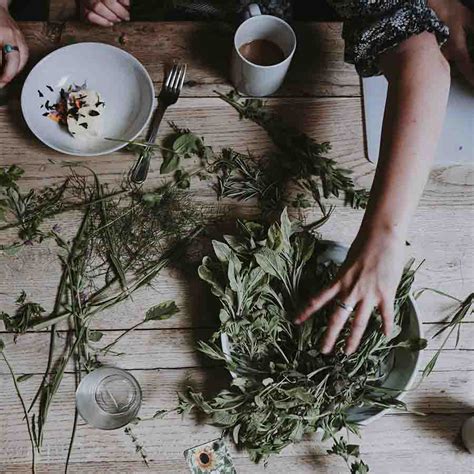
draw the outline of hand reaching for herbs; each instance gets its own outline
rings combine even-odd
[[[334,346],[339,334],[347,322],[354,307],[354,312],[351,323],[351,334],[347,340],[345,350],[347,354],[352,354],[359,345],[372,313],[374,307],[378,307],[383,321],[383,331],[388,338],[392,332],[393,316],[393,304],[396,292],[402,273],[405,260],[404,241],[393,235],[367,235],[362,229],[353,244],[346,260],[333,284],[321,292],[315,297],[300,316],[298,322],[303,322],[320,309],[331,301],[335,303],[334,310],[321,346],[321,353],[329,353]]]
[[[442,55],[433,34],[426,32],[410,38],[381,56],[380,64],[389,84],[379,161],[366,213],[358,234],[351,248],[347,259],[332,285],[315,296],[295,321],[300,325],[319,309],[329,304],[334,304],[334,310],[320,350],[325,353],[332,351],[337,337],[347,322],[351,323],[351,333],[346,343],[345,352],[349,355],[356,350],[362,338],[373,309],[377,307],[383,319],[385,335],[389,335],[392,327],[394,298],[404,262],[404,247],[410,219],[415,210],[427,179],[443,123],[450,83],[449,65]]]
[[[16,23],[9,14],[7,0],[0,0],[0,80],[0,89],[13,80],[12,79],[19,74],[26,64],[28,59],[28,47],[24,37]]]
[[[130,0],[81,0],[82,17],[89,22],[101,26],[112,26],[117,23],[130,20]]]
[[[443,52],[446,58],[454,63],[461,74],[474,86],[474,59],[469,50],[469,36],[474,37],[474,12],[462,4],[460,0],[429,0],[428,4],[434,10],[438,16],[450,29],[450,36],[447,42],[443,48]]]

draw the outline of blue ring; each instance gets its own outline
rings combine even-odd
[[[18,52],[19,50],[20,49],[16,46],[14,46],[9,44],[5,44],[3,47],[3,50],[5,54],[8,54],[14,52]]]

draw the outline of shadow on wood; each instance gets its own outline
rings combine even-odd
[[[194,63],[199,65],[206,70],[210,72],[212,76],[217,76],[224,80],[228,79],[230,70],[230,60],[232,48],[233,29],[231,25],[223,23],[200,23],[198,28],[194,30],[190,30],[190,34],[186,39],[187,47],[191,56],[194,58]],[[194,81],[191,79],[186,82],[187,87],[193,87]]]

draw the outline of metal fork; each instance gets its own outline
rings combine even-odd
[[[160,93],[158,97],[158,106],[153,117],[151,126],[146,141],[147,145],[153,145],[156,139],[161,121],[168,107],[176,103],[180,95],[183,85],[187,69],[187,65],[175,64],[166,77]],[[152,155],[150,146],[145,146],[131,172],[131,179],[134,183],[141,184],[146,180],[148,173]]]

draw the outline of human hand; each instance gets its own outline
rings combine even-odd
[[[446,58],[455,64],[460,73],[474,86],[474,62],[470,55],[468,44],[468,30],[474,35],[474,12],[462,4],[460,0],[429,0],[428,5],[435,11],[438,16],[450,29],[450,38],[444,46],[442,50]]]
[[[130,0],[81,0],[82,16],[90,23],[102,26],[112,26],[117,23],[130,20]]]
[[[0,89],[6,85],[23,69],[27,62],[28,58],[28,48],[24,37],[17,25],[10,15],[7,8],[0,3],[0,49],[3,51],[0,51]],[[8,45],[16,49],[9,52],[4,49]],[[3,62],[2,59],[2,52],[3,54]]]
[[[392,333],[394,300],[403,269],[404,253],[404,240],[392,235],[377,235],[373,237],[366,236],[362,229],[350,250],[346,260],[333,283],[314,297],[294,322],[301,324],[323,307],[335,302],[335,309],[329,320],[328,327],[321,346],[321,352],[326,354],[331,352],[340,333],[351,315],[351,311],[342,306],[346,305],[355,309],[351,324],[351,332],[346,342],[345,352],[349,355],[355,352],[360,343],[374,308],[378,308],[382,317],[384,334],[388,336]]]

